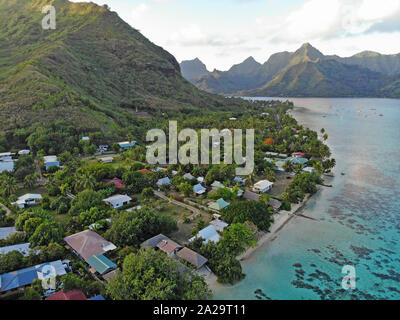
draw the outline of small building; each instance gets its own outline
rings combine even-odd
[[[63,292],[65,291],[61,290],[51,295],[44,300],[55,301],[69,300],[72,301],[80,301],[87,300],[86,296],[84,294],[81,290],[72,290],[65,293]]]
[[[60,167],[60,164],[57,158],[57,156],[46,156],[42,159],[44,159],[44,163],[45,165],[46,171],[51,167],[53,166]]]
[[[30,247],[30,243],[25,243],[23,244],[18,244],[10,246],[2,247],[0,247],[0,254],[6,255],[7,254],[12,251],[17,251],[21,253],[22,255],[27,256],[28,256],[31,249]]]
[[[85,136],[80,139],[83,141],[90,141],[90,138],[87,136]]]
[[[214,226],[214,227],[218,232],[222,232],[225,228],[229,226],[229,224],[225,222],[218,219],[212,221],[211,220],[210,225]]]
[[[169,256],[172,257],[174,257],[177,252],[181,249],[182,249],[182,246],[173,241],[169,239],[162,239],[156,246],[156,248],[165,253]]]
[[[171,171],[171,172],[173,176],[176,176],[178,173],[178,171],[174,170]]]
[[[265,193],[271,190],[273,185],[273,183],[267,180],[262,180],[258,182],[253,186],[253,191],[256,192],[261,193]]]
[[[130,141],[132,142],[126,141],[124,142],[119,142],[118,144],[120,147],[121,148],[126,150],[130,148],[135,146],[136,145],[136,141]]]
[[[105,274],[117,268],[117,265],[110,260],[102,254],[97,254],[99,255],[94,255],[85,261],[93,268],[93,269],[101,275]]]
[[[148,247],[155,249],[157,248],[158,243],[159,243],[163,240],[170,240],[168,237],[162,234],[159,234],[141,243],[140,246],[145,248]]]
[[[198,184],[193,187],[193,192],[197,194],[198,195],[204,194],[206,192],[206,188],[205,188],[200,184]]]
[[[120,179],[116,177],[112,178],[114,179],[104,180],[104,183],[109,184],[111,183],[114,184],[115,188],[120,189],[124,187],[123,181]]]
[[[212,188],[215,189],[223,188],[225,187],[222,183],[218,181],[214,181],[211,185]]]
[[[315,169],[312,167],[307,167],[302,170],[302,171],[306,172],[313,173]]]
[[[65,242],[73,249],[76,254],[86,261],[90,258],[95,255],[103,254],[109,251],[116,249],[116,247],[113,243],[109,242],[102,237],[98,234],[90,230],[86,230],[64,238]]]
[[[212,242],[217,243],[219,242],[221,237],[217,231],[214,225],[210,225],[205,228],[199,231],[196,236],[195,236],[190,239],[189,238],[189,242],[193,242],[195,239],[200,238],[204,239],[203,243],[207,243],[211,241]]]
[[[3,152],[5,153],[0,153],[0,161],[7,161],[12,160],[13,156],[15,156],[15,153],[9,152]]]
[[[105,300],[105,298],[101,295],[97,295],[93,297],[88,300]]]
[[[276,157],[280,154],[273,152],[266,152],[267,157],[272,158]]]
[[[294,157],[293,159],[292,157],[291,163],[293,164],[300,165],[304,165],[308,163],[308,159],[300,157]]]
[[[260,199],[260,195],[247,190],[246,190],[243,197],[248,200],[253,201],[257,201],[257,203]]]
[[[277,211],[281,208],[282,204],[282,202],[278,200],[273,198],[269,198],[268,201],[269,205],[274,208],[275,211]]]
[[[15,202],[11,204],[13,205],[17,205],[20,208],[22,209],[28,206],[36,205],[36,204],[42,200],[42,196],[39,194],[26,194],[22,196],[18,198],[19,199]]]
[[[7,171],[9,172],[13,172],[14,170],[14,160],[10,159],[12,160],[7,159],[9,160],[4,160],[0,161],[0,173]]]
[[[30,150],[20,150],[18,153],[19,156],[28,155],[30,154]]]
[[[206,264],[208,260],[206,258],[190,249],[186,247],[184,247],[184,248],[177,252],[176,256],[185,261],[193,265],[197,270]]]
[[[204,183],[205,179],[204,177],[198,177],[197,180],[199,183]]]
[[[246,182],[246,179],[242,179],[242,178],[236,176],[233,180],[234,183],[239,185],[240,186],[244,186]]]
[[[183,175],[183,178],[187,180],[191,180],[195,179],[195,177],[189,173],[185,173],[187,174]]]
[[[63,264],[61,260],[50,262],[30,267],[0,275],[0,294],[5,292],[32,284],[33,281],[37,279],[44,280],[49,279],[53,276],[61,276],[67,273]]]
[[[103,157],[99,159],[101,161],[99,162],[106,163],[112,163],[114,161],[113,157]]]
[[[117,194],[103,200],[105,202],[111,206],[115,209],[117,209],[129,204],[131,201],[133,199],[126,195],[123,195]]]
[[[0,228],[0,240],[9,238],[12,235],[16,233],[17,233],[17,231],[15,227],[2,227],[4,228]]]
[[[170,185],[171,181],[170,181],[169,177],[164,177],[166,178],[159,179],[156,184],[160,187],[166,185]]]
[[[232,117],[228,119],[231,121],[236,121],[238,119],[234,117]]]
[[[306,155],[302,152],[295,152],[297,153],[292,153],[292,157],[299,157],[304,158],[305,156]]]
[[[216,201],[217,202],[211,202],[213,203],[209,204],[209,208],[212,209],[219,211],[220,211],[226,208],[231,204],[227,202],[222,198],[221,198]]]

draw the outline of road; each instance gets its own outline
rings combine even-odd
[[[198,209],[194,207],[184,203],[178,201],[173,199],[168,198],[163,192],[158,191],[154,191],[154,194],[160,198],[176,205],[187,209],[193,212],[193,214],[188,218],[193,218],[197,216],[197,215],[201,215],[201,211]]]

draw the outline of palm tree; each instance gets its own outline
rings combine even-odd
[[[7,174],[1,179],[3,180],[1,183],[1,191],[3,196],[8,197],[15,192],[18,188],[16,179],[10,175],[7,175]]]
[[[74,187],[76,191],[80,191],[90,189],[88,190],[93,190],[95,186],[97,181],[96,180],[89,172],[83,172],[82,174],[77,177],[75,183]]]
[[[34,187],[36,183],[36,179],[34,175],[27,175],[26,177],[25,175],[24,182],[24,187],[28,189],[32,188]]]

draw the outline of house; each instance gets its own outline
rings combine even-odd
[[[169,239],[162,239],[156,246],[159,250],[165,253],[169,256],[174,257],[177,252],[181,249],[182,249],[182,246],[173,241]]]
[[[141,169],[137,171],[144,174],[152,173],[153,173],[153,172],[147,169]]]
[[[271,198],[269,199],[268,200],[269,205],[273,207],[275,211],[277,211],[281,208],[282,204],[282,202],[276,199]]]
[[[12,235],[16,233],[17,231],[15,227],[3,227],[5,228],[0,228],[0,240],[2,239],[6,239],[10,237]]]
[[[12,157],[15,156],[15,153],[10,152],[6,152],[4,153],[0,153],[0,161],[8,161],[12,160]]]
[[[206,188],[205,188],[200,184],[198,184],[193,187],[193,192],[199,195],[204,194],[206,192]]]
[[[214,227],[218,232],[222,232],[225,228],[229,226],[229,224],[225,222],[218,219],[212,221],[211,220],[210,225],[214,226]]]
[[[198,177],[197,180],[199,183],[203,183],[205,180],[205,178],[203,177]]]
[[[28,256],[31,249],[30,247],[30,243],[23,243],[25,244],[20,244],[9,246],[4,247],[0,247],[0,255],[2,254],[4,255],[12,251],[17,251],[21,253],[22,255],[27,256]]]
[[[176,256],[185,261],[191,264],[198,269],[205,265],[206,264],[208,260],[206,258],[199,254],[188,248],[184,247],[184,248],[177,252]]]
[[[28,155],[30,154],[30,150],[20,150],[18,153],[19,156]]]
[[[315,169],[312,167],[307,167],[302,170],[305,172],[313,173]]]
[[[265,193],[272,189],[273,183],[267,180],[262,180],[258,182],[253,186],[253,191],[256,192],[261,193]]]
[[[193,242],[196,238],[200,238],[204,239],[203,243],[207,243],[210,241],[217,243],[219,242],[221,237],[217,231],[214,225],[210,225],[205,228],[199,231],[196,236],[195,236],[190,239],[189,238],[189,242]]]
[[[128,149],[135,146],[136,145],[136,141],[130,141],[132,142],[126,141],[124,142],[120,142],[117,144],[121,147],[120,148],[128,150],[126,149]]]
[[[60,167],[60,164],[57,158],[57,156],[46,156],[42,159],[44,159],[44,163],[45,165],[46,171],[51,167],[53,166]]]
[[[232,117],[228,119],[231,121],[236,121],[238,119],[234,117]]]
[[[63,292],[65,291],[61,290],[51,295],[44,300],[54,301],[65,300],[76,301],[87,300],[86,296],[84,294],[81,290],[72,290],[65,293]]]
[[[178,173],[178,171],[174,170],[171,171],[171,172],[173,176],[176,176]]]
[[[42,196],[39,194],[26,194],[22,196],[18,198],[19,199],[15,202],[11,204],[13,205],[17,205],[20,209],[24,208],[28,206],[35,205],[42,200]]]
[[[272,152],[266,152],[267,157],[272,158],[279,156],[278,155],[278,153]]]
[[[114,184],[115,188],[120,189],[124,187],[123,181],[120,179],[116,177],[112,178],[114,179],[104,180],[104,183],[109,184],[111,183]]]
[[[244,193],[244,198],[251,201],[259,201],[260,199],[260,195],[247,190]]]
[[[287,159],[288,157],[288,155],[286,154],[278,154],[277,157],[281,159]]]
[[[308,163],[308,159],[301,157],[294,157],[296,158],[292,158],[291,163],[293,164],[300,165],[304,165]]]
[[[305,154],[301,152],[295,152],[297,153],[292,153],[292,157],[300,157],[304,158],[305,156]]]
[[[160,234],[158,235],[153,237],[143,242],[140,246],[146,248],[144,247],[149,247],[154,249],[157,248],[157,244],[161,242],[163,240],[170,240],[169,238],[162,234]]]
[[[195,177],[189,173],[185,173],[187,174],[183,175],[183,178],[187,180],[191,180],[195,179]]]
[[[225,186],[221,183],[218,181],[214,181],[211,185],[212,188],[215,189],[224,188]]]
[[[80,139],[83,141],[90,141],[90,138],[87,136],[85,136]]]
[[[67,273],[63,264],[61,260],[50,262],[30,267],[15,271],[0,275],[0,293],[2,293],[32,284],[33,281],[37,279],[44,280],[49,279],[54,276],[61,276]]]
[[[116,249],[115,245],[107,241],[102,237],[96,233],[90,230],[86,230],[64,238],[65,242],[71,247],[78,256],[82,257],[85,261],[95,255],[103,254],[106,252]]]
[[[0,161],[0,173],[5,172],[5,171],[12,172],[14,169],[14,160],[3,160],[5,161]]]
[[[117,194],[103,200],[105,202],[111,206],[115,209],[117,209],[129,204],[131,201],[133,199],[126,195],[123,195]]]
[[[246,179],[243,179],[239,177],[235,177],[233,180],[234,183],[240,185],[238,186],[242,186],[245,185],[246,181]]]
[[[277,171],[284,172],[285,172],[284,166],[286,162],[287,161],[281,160],[277,160],[279,161],[275,161],[274,165],[275,165]]]
[[[95,270],[93,271],[95,271],[102,275],[107,273],[117,268],[117,265],[110,260],[102,254],[97,254],[99,255],[94,255],[85,261]]]
[[[223,199],[221,198],[216,201],[217,202],[211,202],[213,203],[209,204],[209,208],[212,209],[219,211],[224,209],[228,207],[231,204],[227,202]]]
[[[159,179],[157,183],[157,187],[158,186],[170,185],[171,182],[169,178],[168,177],[164,177],[166,178]]]
[[[114,161],[113,157],[103,157],[99,159],[101,161],[99,162],[106,163],[112,163]]]

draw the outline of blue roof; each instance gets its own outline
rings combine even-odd
[[[59,161],[54,161],[56,162],[49,162],[45,163],[46,170],[48,170],[50,167],[55,166],[59,167],[60,165]]]
[[[203,193],[207,190],[200,184],[198,184],[193,187],[193,192],[198,193]]]
[[[240,183],[244,183],[245,181],[245,180],[239,177],[236,177],[232,180],[235,182]]]
[[[102,295],[98,295],[96,296],[95,296],[89,299],[90,300],[105,300],[105,299]]]
[[[170,180],[167,176],[166,178],[161,178],[163,179],[158,180],[157,185],[168,185],[170,184]]]
[[[294,158],[290,161],[294,164],[299,164],[303,165],[307,163],[308,161],[308,159],[299,157],[295,157],[297,158]]]
[[[216,243],[219,239],[219,237],[220,237],[215,228],[213,225],[211,225],[199,231],[199,233],[198,233],[200,237],[206,240],[206,242],[211,241],[217,240]]]
[[[39,273],[42,273],[45,279],[49,274],[50,270],[46,273],[43,272],[45,267],[50,266],[54,267],[55,271],[57,275],[62,275],[67,274],[62,264],[61,260],[52,262],[46,263],[39,265],[30,267],[15,271],[0,275],[0,292],[5,292],[17,288],[31,284],[35,279],[39,279]]]
[[[136,141],[131,141],[133,142],[123,142],[119,143],[119,144],[121,148],[128,148],[132,147],[136,145]]]

